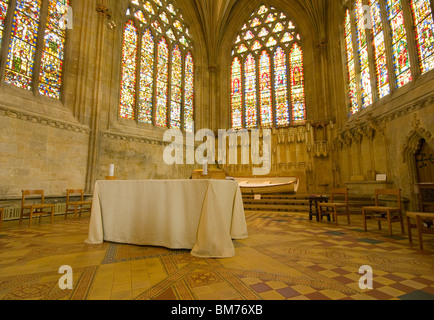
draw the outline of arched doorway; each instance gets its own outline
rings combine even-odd
[[[426,143],[425,139],[421,139],[419,143],[419,148],[415,155],[415,160],[417,176],[417,184],[419,188],[419,210],[426,212],[434,212],[434,152],[432,148]]]

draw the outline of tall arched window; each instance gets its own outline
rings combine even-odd
[[[152,111],[153,99],[154,77],[154,53],[155,47],[154,38],[149,28],[143,33],[142,42],[141,65],[140,72],[139,111],[138,120],[143,123],[152,124]]]
[[[245,120],[247,128],[255,128],[257,125],[257,90],[256,83],[257,77],[256,75],[257,71],[256,60],[253,54],[249,54],[246,59],[245,64],[245,71],[244,75],[245,81]]]
[[[9,4],[9,0],[1,0],[0,3],[0,50],[2,46],[2,41],[4,29],[5,25],[4,26],[6,15],[8,10]]]
[[[377,88],[379,93],[379,97],[382,98],[386,96],[390,93],[389,77],[388,73],[386,52],[385,41],[380,3],[379,0],[373,0],[371,4],[371,9],[373,32],[373,42],[375,54],[375,60],[377,80]]]
[[[404,15],[401,0],[387,0],[386,4],[391,31],[393,57],[396,80],[397,87],[401,87],[410,82],[412,79],[410,60],[407,41],[407,32],[405,26]]]
[[[304,81],[303,60],[303,56],[301,48],[296,42],[292,48],[290,54],[291,81],[292,103],[293,108],[292,113],[292,121],[296,122],[304,120],[306,116],[305,111],[305,102]]]
[[[232,64],[231,71],[231,92],[232,126],[235,128],[240,128],[243,126],[242,103],[242,78],[241,63],[239,58],[235,57]]]
[[[158,45],[157,64],[157,87],[156,110],[156,125],[163,127],[167,126],[167,112],[168,92],[169,72],[168,74],[169,60],[169,50],[166,39],[162,37]]]
[[[260,56],[260,70],[259,74],[260,84],[260,120],[261,126],[265,126],[267,127],[272,126],[273,122],[272,106],[271,83],[271,68],[270,57],[265,49]]]
[[[191,52],[188,52],[185,59],[185,83],[184,106],[184,130],[187,132],[193,132],[194,122],[194,63],[193,58]]]
[[[122,69],[121,92],[121,104],[120,113],[121,117],[128,119],[134,119],[135,115],[135,102],[136,70],[137,62],[138,40],[138,33],[133,21],[129,20],[125,25],[122,58]]]
[[[347,8],[346,12],[345,25],[345,38],[347,58],[348,73],[349,89],[349,94],[350,98],[351,106],[350,110],[351,114],[355,114],[359,111],[358,102],[358,93],[356,81],[355,61],[354,57],[353,40],[351,25],[351,19],[350,12]]]
[[[412,68],[409,47],[417,47],[418,59],[422,76],[434,68],[434,29],[433,14],[430,0],[411,0],[407,1],[397,0],[354,0],[349,2],[348,8],[346,8],[344,29],[348,76],[349,104],[350,113],[355,114],[360,111],[360,104],[365,108],[376,101],[374,99],[382,99],[398,89],[411,82],[419,74]],[[359,54],[359,61],[355,61],[354,54],[357,50]],[[375,71],[370,69],[370,61],[374,61]],[[376,88],[377,98],[375,98],[373,83],[376,83]],[[353,40],[353,29],[356,33],[356,41]],[[368,49],[371,44],[374,50]],[[409,29],[413,24],[414,30]],[[354,14],[350,13],[354,7]],[[369,3],[368,8],[364,3]],[[406,20],[413,18],[411,22]]]
[[[362,108],[366,108],[368,106],[372,104],[373,99],[372,94],[371,79],[369,63],[369,57],[367,41],[365,23],[365,11],[363,7],[362,0],[356,0],[355,10],[356,24],[356,32],[358,47],[359,58],[361,78],[361,88]]]
[[[267,127],[283,127],[302,122],[306,120],[306,110],[304,80],[304,71],[303,56],[300,36],[295,26],[285,13],[279,12],[274,8],[262,5],[257,11],[253,12],[249,20],[243,26],[240,32],[236,37],[232,53],[231,76],[231,125],[233,129]],[[287,77],[289,71],[292,78]]]
[[[61,98],[63,65],[66,39],[66,16],[69,4],[69,0],[1,0],[0,5],[0,46],[8,46],[8,52],[6,58],[4,79],[5,83],[55,99],[60,100]],[[9,13],[12,19],[8,19],[11,24],[11,34],[5,34],[6,27],[5,22]],[[48,14],[41,15],[46,9]]]
[[[128,6],[123,36],[120,96],[120,103],[119,114],[120,118],[133,120],[145,124],[152,124],[158,127],[182,129],[191,133],[194,129],[194,66],[192,41],[182,13],[174,7],[171,1],[159,0],[142,1],[138,0],[131,0]]]
[[[432,10],[430,4],[430,0],[412,0],[411,2],[415,28],[416,28],[416,35],[418,52],[419,56],[420,66],[422,74],[434,69],[434,26]]]
[[[274,57],[274,84],[276,112],[276,124],[278,127],[285,126],[289,125],[288,118],[288,114],[290,114],[289,108],[288,91],[287,68],[286,59],[286,55],[283,49],[279,46],[276,50]]]

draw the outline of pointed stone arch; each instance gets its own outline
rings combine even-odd
[[[427,143],[430,148],[434,148],[434,137],[433,133],[426,129],[427,128],[423,125],[414,113],[412,123],[412,128],[407,135],[401,149],[401,154],[403,162],[407,164],[410,185],[414,187],[411,193],[411,202],[413,205],[413,210],[417,210],[418,206],[418,197],[416,185],[418,181],[415,156],[419,149],[423,140]]]

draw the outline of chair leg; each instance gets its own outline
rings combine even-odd
[[[21,208],[20,217],[19,224],[21,225],[22,224],[23,214],[24,208]]]
[[[346,207],[347,220],[349,225],[350,225],[350,216],[348,207]]]
[[[405,234],[404,220],[403,217],[402,212],[399,213],[400,217],[401,228],[402,234]]]
[[[367,227],[366,214],[365,209],[362,209],[362,213],[363,221],[364,229],[365,233],[367,231]]]
[[[322,209],[320,205],[318,207],[318,216],[319,222],[322,222]]]
[[[382,231],[381,222],[380,220],[376,221],[378,222],[378,227],[380,231],[381,229]]]
[[[392,236],[392,228],[391,213],[389,212],[387,212],[387,217],[388,221],[389,231],[390,236]]]
[[[407,219],[408,235],[409,243],[412,244],[412,240],[411,227],[411,222],[409,217],[407,215]]]
[[[422,221],[420,216],[417,216],[417,225],[419,241],[420,246],[420,250],[423,250],[423,244],[422,227]]]
[[[335,224],[338,225],[338,215],[336,207],[334,209],[334,214]]]
[[[30,228],[32,224],[33,214],[33,208],[30,209],[29,220],[29,226]]]

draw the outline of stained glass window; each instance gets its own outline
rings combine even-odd
[[[138,34],[137,29],[133,21],[131,20],[126,23],[124,30],[124,34],[122,56],[122,64],[121,87],[120,110],[120,117],[126,119],[134,119],[135,115],[135,104],[136,70],[138,46]]]
[[[379,0],[373,0],[371,4],[371,11],[373,27],[373,41],[375,54],[377,81],[377,88],[379,93],[379,97],[382,98],[390,93],[389,77],[388,73],[386,51],[384,33],[382,25],[381,14],[381,8]]]
[[[33,80],[34,64],[41,8],[41,0],[17,0],[16,7],[14,14],[12,28],[12,36],[10,41],[8,57],[7,56],[5,82],[27,90],[32,90]]]
[[[412,0],[411,3],[414,20],[415,29],[420,65],[421,70],[422,74],[434,69],[434,25],[432,11],[429,0]]]
[[[292,121],[296,122],[305,120],[306,116],[305,103],[304,80],[303,55],[301,47],[296,43],[293,47],[290,54],[291,83],[292,110]]]
[[[184,101],[185,99],[184,106],[184,130],[187,132],[193,132],[194,128],[194,117],[193,119],[194,111],[194,61],[191,52],[188,52],[185,59],[185,90]]]
[[[144,33],[142,39],[142,46],[140,76],[140,81],[139,102],[138,121],[143,123],[152,124],[152,111],[153,99],[154,77],[154,38],[149,28]]]
[[[191,37],[180,13],[168,0],[161,0],[143,1],[131,0],[127,10],[127,16],[129,20],[126,25],[125,36],[122,50],[123,54],[121,85],[120,117],[137,121],[139,123],[154,125],[161,127],[168,127],[192,131],[194,126],[194,67]]]
[[[48,14],[46,27],[44,37],[44,46],[41,63],[39,85],[39,92],[44,95],[59,100],[61,95],[62,76],[64,56],[64,49],[65,45],[66,31],[60,28],[59,20],[66,14],[69,4],[69,0],[50,0],[48,7]]]
[[[239,32],[234,38],[234,44],[232,49],[231,82],[231,112],[232,128],[238,129],[242,128],[273,127],[282,127],[300,123],[306,120],[306,104],[304,83],[303,58],[299,33],[294,23],[288,19],[287,15],[273,7],[261,5],[259,9],[253,12],[248,20],[242,26]]]
[[[266,127],[272,126],[273,122],[272,105],[271,83],[270,64],[270,58],[267,51],[263,51],[260,57],[260,70],[259,74],[260,88],[260,116],[261,126]]]
[[[349,90],[351,106],[351,113],[354,114],[359,111],[358,102],[358,96],[356,80],[355,62],[354,55],[354,51],[352,41],[351,19],[349,10],[346,11],[345,32],[345,40],[346,46],[347,60],[349,83]]]
[[[172,52],[171,90],[171,109],[170,111],[171,115],[170,119],[171,123],[171,128],[181,129],[181,115],[182,93],[182,59],[181,52],[178,45],[176,45]]]
[[[5,20],[8,9],[9,4],[9,0],[4,1],[5,0],[0,1],[0,50],[2,46],[2,41],[4,29],[4,20]]]
[[[401,0],[387,0],[386,4],[388,16],[391,28],[392,46],[393,60],[396,78],[396,83],[398,88],[403,86],[412,80],[412,76],[410,66],[410,61],[407,42],[407,33],[405,27]]]
[[[235,57],[232,63],[231,72],[231,101],[232,127],[235,129],[239,129],[243,127],[243,123],[242,121],[243,117],[242,113],[242,98],[243,94],[242,87],[242,78],[241,63],[239,58]]]
[[[355,13],[356,19],[356,32],[357,38],[361,77],[361,88],[362,108],[366,108],[368,106],[372,104],[373,100],[372,91],[370,70],[369,65],[369,55],[368,50],[366,33],[365,26],[365,14],[362,2],[362,0],[357,0],[356,3]]]
[[[169,76],[168,72],[169,54],[169,50],[167,42],[164,36],[160,41],[158,45],[157,64],[157,92],[156,115],[156,124],[163,127],[167,126],[167,112],[168,90],[168,86]]]
[[[290,124],[290,117],[288,95],[288,91],[287,82],[288,84],[286,55],[282,47],[278,47],[274,56],[274,65],[275,81],[274,88],[275,92],[276,110],[276,126],[286,126]]]
[[[257,125],[257,90],[256,83],[257,71],[255,58],[251,53],[246,58],[244,75],[245,81],[245,122],[247,128],[255,128]]]

